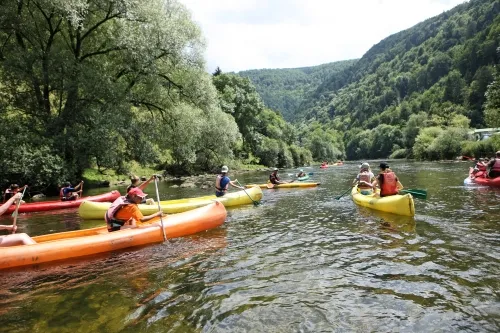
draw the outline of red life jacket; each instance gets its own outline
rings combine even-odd
[[[358,188],[363,189],[370,189],[373,188],[360,182],[372,183],[371,182],[370,172],[366,171],[363,171],[359,173],[359,183]]]
[[[122,208],[127,205],[132,204],[125,196],[121,196],[113,202],[109,209],[107,211],[104,216],[105,220],[108,225],[112,223],[114,219],[116,221],[122,221],[115,218],[116,213]]]
[[[383,179],[380,190],[380,197],[387,196],[398,194],[397,183],[397,178],[394,172],[390,171],[390,172],[380,174],[381,178]]]
[[[500,158],[496,158],[495,160],[495,164],[492,166],[491,171],[500,172]]]
[[[228,190],[229,184],[230,183],[226,184],[225,188],[221,188],[220,185],[222,178],[225,177],[219,174],[216,179],[216,184],[215,186],[217,191],[222,192],[224,192]]]

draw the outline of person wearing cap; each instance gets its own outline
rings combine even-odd
[[[143,201],[147,195],[140,188],[135,187],[128,192],[126,196],[122,196],[115,200],[105,214],[105,218],[108,230],[110,232],[128,228],[134,228],[141,227],[145,221],[146,222],[158,216],[164,216],[163,212],[160,211],[156,213],[146,216],[143,215],[137,205]]]
[[[500,177],[500,151],[496,151],[496,156],[489,161],[487,165],[487,174],[489,178],[493,178]]]
[[[273,168],[273,171],[269,177],[269,182],[275,185],[288,183],[288,182],[280,180],[279,176],[278,175],[278,168]]]
[[[221,169],[221,174],[217,175],[216,179],[215,188],[216,189],[215,193],[216,197],[220,197],[225,195],[228,190],[229,186],[230,185],[236,188],[243,189],[245,188],[236,184],[237,180],[233,181],[231,181],[229,177],[227,175],[229,170],[227,166],[223,165]]]
[[[61,188],[60,193],[60,197],[61,201],[72,201],[78,199],[79,195],[79,192],[81,195],[81,186],[82,186],[84,182],[82,180],[78,185],[73,188],[70,182],[66,182],[64,187]]]
[[[300,169],[298,174],[295,176],[298,178],[306,176],[306,174],[303,169]]]
[[[142,183],[140,183],[140,179],[137,175],[133,175],[130,177],[131,183],[127,188],[126,192],[128,193],[132,188],[136,188],[137,187],[143,190],[148,186],[150,182],[156,178],[156,175],[152,175],[149,179]]]
[[[364,195],[369,195],[373,194],[373,182],[375,181],[375,177],[373,173],[371,172],[369,164],[365,162],[364,164],[363,162],[360,168],[360,171],[356,177],[353,182],[353,186],[357,185],[360,190],[360,193]]]
[[[143,190],[148,186],[150,182],[156,178],[156,175],[152,175],[149,179],[142,183],[138,183],[140,182],[140,178],[136,175],[132,175],[130,178],[131,180],[131,184],[127,187],[126,192],[128,193],[131,189],[135,188],[139,188]],[[155,204],[154,199],[150,198],[146,199],[145,199],[140,203],[151,205]]]
[[[373,183],[373,188],[378,185],[380,188],[380,197],[384,197],[398,194],[399,190],[403,189],[403,186],[394,172],[390,169],[388,164],[384,162],[379,164],[380,172]]]
[[[4,203],[6,202],[17,193],[23,190],[29,186],[25,185],[23,187],[19,187],[19,185],[17,184],[11,184],[9,188],[5,190],[3,197],[3,201]],[[25,203],[22,199],[20,204],[24,204]]]

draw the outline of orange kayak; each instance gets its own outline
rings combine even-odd
[[[153,243],[163,242],[163,234],[160,226],[154,225],[144,228],[126,229],[108,233],[106,226],[89,229],[57,233],[33,237],[37,244],[6,247],[0,247],[0,269],[30,265],[85,256]],[[163,221],[167,238],[175,238],[193,234],[220,226],[225,220],[227,214],[224,205],[218,202],[189,211],[164,217]],[[159,221],[159,217],[151,220],[151,224]]]

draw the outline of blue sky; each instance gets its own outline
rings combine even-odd
[[[300,0],[180,0],[192,13],[193,20],[202,28],[207,44],[206,57],[207,71],[212,72],[219,65],[224,72],[266,68],[291,68],[317,65],[330,62],[361,57],[369,48],[387,36],[410,27],[466,1],[460,0]]]

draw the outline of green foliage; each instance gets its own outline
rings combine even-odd
[[[500,55],[496,50],[500,42],[500,2],[496,0],[475,0],[460,5],[449,11],[420,23],[409,29],[390,36],[371,48],[354,64],[331,75],[310,95],[300,105],[297,115],[305,115],[305,125],[312,121],[317,121],[331,129],[343,132],[347,159],[386,157],[398,149],[406,149],[409,158],[418,151],[418,158],[438,158],[445,155],[441,150],[448,136],[461,137],[457,133],[445,135],[431,147],[424,144],[426,138],[422,136],[417,146],[416,139],[424,127],[470,127],[499,126],[500,113],[496,93],[498,89],[494,66],[500,61]],[[450,153],[457,151],[455,145]],[[371,129],[373,133],[363,132]],[[382,125],[394,127],[378,127]]]
[[[486,95],[485,112],[484,110],[486,124],[490,127],[500,127],[500,73],[497,72],[494,77],[494,81],[489,85],[487,89]]]
[[[301,103],[306,97],[312,93],[329,77],[354,64],[357,60],[347,60],[310,67],[287,69],[263,69],[243,71],[239,72],[238,75],[249,78],[255,86],[263,101],[267,107],[280,112],[287,121],[295,121],[301,117],[297,112]]]

